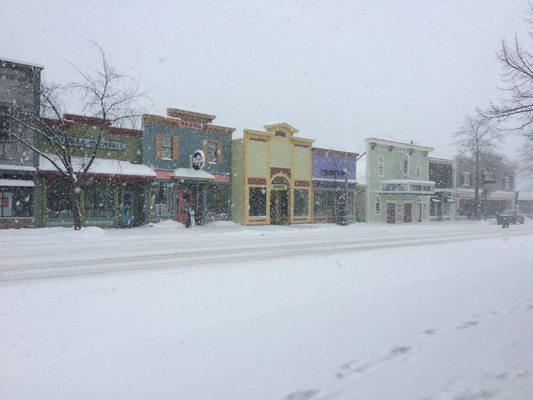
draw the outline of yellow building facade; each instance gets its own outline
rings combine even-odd
[[[253,130],[244,130],[242,139],[235,139],[232,144],[232,219],[236,222],[249,225],[256,224],[277,224],[304,223],[312,221],[312,140],[296,137],[298,130],[286,123],[277,123],[264,126],[265,131]]]

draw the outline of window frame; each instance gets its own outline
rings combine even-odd
[[[299,217],[309,216],[309,188],[295,188],[293,194],[294,198],[293,211],[293,215]],[[298,205],[299,206],[303,206],[302,210],[297,208],[297,200],[298,202],[302,199],[302,203]],[[301,193],[305,192],[305,198],[297,198]]]
[[[266,186],[249,186],[248,189],[248,202],[247,206],[248,216],[254,218],[263,218],[267,216],[267,190]],[[263,213],[260,212],[256,213],[252,213],[252,204],[256,205],[256,201],[252,203],[252,191],[256,191],[257,190],[261,191],[262,196],[264,196],[264,208]]]
[[[161,159],[166,160],[172,160],[172,137],[168,135],[161,135],[160,139],[161,145]],[[165,154],[165,151],[168,151],[168,158]],[[165,143],[168,139],[168,145]]]

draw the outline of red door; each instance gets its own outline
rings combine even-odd
[[[178,190],[177,195],[178,193],[177,202],[177,220],[182,223],[185,223],[187,216],[187,211],[192,209],[192,195],[191,191],[187,190]]]
[[[386,222],[389,223],[395,223],[396,221],[396,207],[395,203],[387,203],[386,214]]]
[[[404,206],[404,222],[408,223],[412,222],[412,203],[405,203]]]

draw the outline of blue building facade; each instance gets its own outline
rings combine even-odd
[[[334,222],[338,219],[342,203],[346,202],[347,221],[351,222],[355,221],[355,201],[356,179],[356,166],[357,154],[348,152],[321,148],[312,148],[313,160],[313,218],[315,222]]]
[[[167,110],[167,116],[143,115],[142,120],[143,137],[142,142],[143,163],[156,170],[156,179],[152,185],[150,199],[150,220],[155,221],[170,219],[185,222],[187,211],[194,210],[195,222],[199,224],[214,220],[225,220],[230,218],[231,203],[231,144],[234,128],[219,126],[212,124],[216,116],[207,114],[172,108]]]

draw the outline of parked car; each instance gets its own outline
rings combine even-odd
[[[502,224],[503,220],[507,220],[511,223],[516,224],[518,223],[523,224],[525,220],[525,216],[524,215],[521,211],[517,210],[508,209],[497,215],[496,218],[498,224]]]

